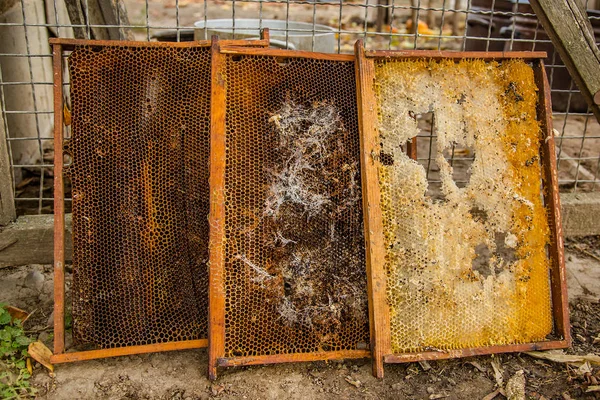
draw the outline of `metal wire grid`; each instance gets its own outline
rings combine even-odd
[[[130,28],[137,40],[151,40],[158,31],[173,30],[174,40],[183,41],[194,27],[194,22],[220,18],[233,18],[233,31],[236,32],[235,21],[241,18],[257,18],[261,27],[264,20],[273,18],[285,21],[285,39],[286,45],[292,35],[307,34],[312,36],[311,48],[315,46],[316,34],[334,32],[336,45],[332,51],[340,53],[351,52],[353,42],[362,37],[369,49],[447,49],[463,51],[474,45],[486,51],[499,44],[508,50],[544,50],[551,43],[543,33],[535,15],[525,5],[514,2],[510,11],[500,5],[509,0],[489,0],[483,9],[477,0],[353,0],[349,1],[291,0],[255,0],[205,1],[172,0],[165,2],[154,0],[119,0],[133,22],[119,25],[90,24],[89,3],[94,0],[81,0],[85,24],[71,24],[64,9],[64,0],[46,0],[46,21],[33,20],[29,11],[32,2],[22,0],[12,7],[20,8],[20,19],[12,22],[0,16],[0,31],[25,40],[23,51],[11,52],[0,49],[0,103],[13,175],[13,187],[18,213],[52,213],[51,164],[52,117],[51,102],[44,108],[40,97],[44,90],[52,91],[51,78],[39,80],[38,68],[51,70],[51,49],[44,43],[38,43],[40,37],[52,36],[71,37],[74,28],[83,28],[87,39],[93,38],[92,28]],[[554,125],[558,132],[557,145],[559,180],[562,190],[596,191],[600,183],[600,126],[589,111],[570,111],[572,103],[579,92],[572,82],[568,88],[563,88],[565,68],[555,52],[546,62],[553,95],[563,97],[563,111],[554,111]],[[435,142],[436,132],[424,130],[420,136],[426,147],[422,152],[423,142],[419,146],[419,160],[430,174],[432,166],[431,149]],[[3,70],[9,59],[27,59],[25,79],[11,79]],[[13,156],[18,143],[35,143],[35,162],[22,163]],[[487,18],[488,32],[470,35],[467,20]],[[7,107],[7,96],[30,96],[30,106],[25,108]],[[448,156],[452,163],[467,164],[473,159],[472,155],[452,151]],[[521,37],[518,26],[523,20],[533,21],[533,37]],[[500,19],[510,19],[510,24],[502,38],[495,34],[493,25]],[[25,133],[16,131],[17,118],[31,118],[35,121]],[[308,29],[293,29],[287,25],[293,21],[309,22]],[[600,14],[589,16],[593,25],[600,25]],[[34,177],[35,187],[22,180],[24,176]],[[594,0],[585,0],[588,8],[595,7]],[[331,30],[320,28],[322,24],[330,26]],[[436,184],[435,172],[430,179]]]

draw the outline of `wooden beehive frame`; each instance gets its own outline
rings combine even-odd
[[[505,52],[493,53],[426,51],[365,51],[362,41],[358,41],[355,46],[360,138],[361,142],[361,166],[363,186],[363,202],[367,263],[371,344],[374,375],[381,378],[384,373],[383,364],[453,358],[496,353],[567,348],[571,343],[566,288],[566,278],[555,151],[551,116],[550,89],[542,59],[546,57],[545,53],[535,52]],[[551,292],[554,333],[560,339],[534,343],[502,345],[443,351],[428,351],[416,353],[393,354],[390,341],[390,318],[386,295],[385,251],[378,171],[379,160],[372,154],[378,154],[377,105],[374,88],[375,70],[374,62],[379,59],[440,59],[458,60],[467,58],[489,60],[526,59],[532,62],[535,82],[539,89],[538,94],[537,116],[542,130],[542,135],[540,156],[544,183],[544,201],[548,208],[548,219],[550,227]],[[412,159],[416,158],[416,147],[414,143],[407,149]]]
[[[176,43],[160,42],[111,41],[99,40],[87,40],[60,38],[53,38],[49,40],[53,50],[54,125],[54,261],[54,350],[51,359],[51,363],[62,363],[118,356],[185,349],[203,348],[208,346],[208,339],[191,340],[114,348],[71,352],[65,352],[65,250],[64,171],[64,121],[63,117],[64,97],[63,89],[64,85],[63,72],[65,52],[71,51],[78,46],[113,47],[167,48],[202,47],[207,48],[211,46],[211,41],[180,42]],[[224,40],[225,44],[254,47],[269,47],[269,36],[268,29],[264,29],[261,33],[261,39],[248,41],[240,40]]]
[[[226,112],[227,85],[224,68],[227,55],[253,56],[264,56],[283,59],[292,58],[334,61],[354,61],[354,55],[338,54],[326,54],[301,51],[231,47],[225,46],[215,41],[213,45],[212,62],[211,152],[210,179],[210,239],[209,243],[210,257],[209,288],[209,360],[208,373],[210,380],[217,378],[217,367],[228,367],[293,362],[301,362],[323,360],[366,358],[370,356],[370,350],[349,350],[251,356],[252,357],[240,356],[227,357],[225,353],[225,322],[226,318],[225,301],[226,296],[225,283],[225,202],[226,126],[225,118]]]

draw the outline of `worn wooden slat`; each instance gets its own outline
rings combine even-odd
[[[534,65],[534,76],[536,84],[539,90],[538,112],[538,119],[541,124],[542,135],[541,140],[541,156],[543,172],[544,192],[544,201],[548,209],[548,220],[551,231],[550,256],[552,261],[551,278],[552,302],[555,327],[558,334],[570,344],[571,339],[570,334],[566,271],[565,264],[563,234],[557,172],[555,148],[552,121],[552,111],[550,101],[551,93],[543,61],[539,60]]]
[[[506,345],[501,345],[473,348],[467,349],[449,350],[429,351],[425,352],[388,355],[385,356],[385,363],[400,363],[413,362],[427,360],[435,360],[476,356],[483,355],[512,352],[520,352],[559,349],[569,347],[569,343],[565,340],[550,341],[524,344]]]
[[[224,202],[226,154],[225,120],[226,114],[226,89],[224,77],[225,57],[220,51],[216,37],[213,37],[212,50],[211,115],[210,166],[210,208],[209,223],[210,227],[209,244],[209,356],[208,376],[212,380],[216,379],[218,359],[224,357],[225,353],[225,289],[224,284],[225,264],[225,206]]]
[[[65,224],[64,207],[63,154],[63,72],[62,49],[61,44],[53,44],[53,68],[54,108],[54,354],[64,353],[64,307],[65,293],[64,274],[65,252]]]
[[[573,79],[574,79],[595,116],[600,122],[600,51],[596,45],[594,34],[587,18],[586,11],[578,4],[578,0],[531,0],[530,4],[537,15],[539,20],[550,38]]]
[[[357,95],[359,118],[361,174],[363,193],[363,207],[367,272],[367,286],[369,302],[370,340],[374,375],[379,378],[383,377],[383,356],[391,352],[389,311],[386,299],[386,277],[384,268],[385,258],[385,252],[381,210],[380,203],[380,193],[378,173],[378,161],[379,147],[376,128],[377,110],[375,94],[373,90],[374,80],[374,62],[366,57],[362,41],[358,41],[355,46],[356,66]]]
[[[64,51],[72,51],[77,46],[119,47],[142,47],[161,48],[165,47],[172,48],[183,48],[206,47],[210,47],[213,42],[204,40],[184,42],[158,42],[136,41],[102,40],[73,39],[69,38],[50,38],[48,42],[52,45],[57,44],[61,44]],[[262,38],[255,40],[222,40],[218,42],[222,46],[229,46],[237,48],[241,47],[260,48],[268,47],[269,43],[269,31],[265,28],[261,34]]]
[[[0,233],[0,268],[11,267],[33,264],[52,264],[54,259],[54,215],[26,215],[24,216],[19,216],[15,222],[8,225]],[[72,260],[71,219],[71,214],[65,214],[65,250],[64,257],[66,264]],[[31,247],[31,243],[37,244]]]
[[[372,355],[369,350],[351,350],[349,351],[335,351],[308,353],[286,354],[268,355],[249,357],[243,357],[221,358],[218,361],[218,365],[222,367],[233,367],[253,365],[260,365],[280,363],[295,362],[321,361],[328,360],[368,358]]]
[[[117,348],[71,352],[53,355],[50,360],[54,364],[81,361],[95,359],[146,353],[192,349],[203,348],[208,346],[208,339],[195,340],[144,345],[136,346],[130,346]]]
[[[386,58],[395,59],[393,58],[414,59],[432,59],[436,60],[443,59],[449,59],[453,60],[468,59],[497,60],[513,58],[526,59],[532,59],[547,58],[546,52],[494,52],[488,52],[466,51],[459,52],[453,51],[427,50],[365,50],[366,57]]]
[[[257,55],[272,56],[286,58],[303,58],[323,60],[334,61],[354,61],[354,56],[351,54],[343,54],[321,53],[281,49],[266,49],[243,47],[225,47],[228,45],[221,40],[221,52],[225,54],[248,55]]]
[[[213,43],[210,41],[168,42],[125,41],[111,40],[92,40],[82,39],[60,38],[49,38],[49,44],[61,44],[65,51],[73,50],[75,46],[88,46],[111,47],[152,47],[161,48],[165,47],[172,48],[209,47]],[[264,29],[264,39],[252,40],[223,40],[218,42],[223,46],[256,47],[265,48],[269,43],[269,37],[268,30]]]

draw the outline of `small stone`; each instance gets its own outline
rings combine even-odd
[[[29,272],[25,278],[23,284],[25,287],[39,291],[42,289],[44,281],[44,277],[42,273],[36,270],[32,270],[34,271]]]
[[[526,382],[523,369],[516,372],[512,378],[510,378],[506,385],[505,392],[506,390],[506,396],[508,400],[525,400],[525,388]]]
[[[426,391],[428,392],[426,393],[433,394],[435,391],[433,387],[427,387]]]
[[[392,389],[398,391],[402,389],[402,385],[400,383],[396,383],[392,385]]]

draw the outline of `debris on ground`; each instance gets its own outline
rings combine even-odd
[[[508,400],[525,400],[525,387],[526,381],[523,370],[519,370],[511,377],[507,383],[505,388],[506,396]]]
[[[29,344],[28,351],[29,355],[36,361],[45,367],[51,372],[54,372],[54,367],[50,360],[52,355],[52,351],[45,345],[41,341],[37,341]]]

